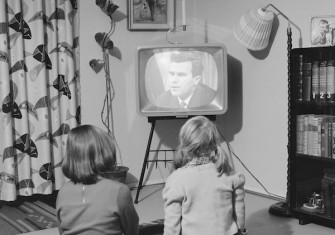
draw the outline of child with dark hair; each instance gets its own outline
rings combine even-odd
[[[96,234],[138,235],[138,228],[139,218],[134,206],[130,190],[126,185],[103,177],[105,173],[112,170],[116,163],[116,147],[113,138],[104,131],[97,127],[90,125],[82,125],[71,130],[67,137],[66,156],[63,160],[62,166],[62,170],[64,174],[70,181],[64,183],[58,194],[56,204],[56,215],[60,234],[87,234],[91,235]]]
[[[223,235],[246,234],[245,225],[245,216],[244,189],[245,179],[242,173],[235,173],[231,158],[225,155],[223,150],[220,145],[221,141],[220,135],[214,123],[204,116],[197,116],[188,120],[182,127],[179,134],[179,145],[176,151],[173,162],[176,169],[167,179],[162,195],[165,202],[164,209],[165,213],[164,230],[164,235],[180,235],[184,234],[201,235],[207,235],[218,234]]]

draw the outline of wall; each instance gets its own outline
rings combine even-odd
[[[288,23],[283,16],[273,9],[276,15],[269,47],[261,52],[251,52],[236,41],[232,34],[232,26],[239,20],[240,16],[250,9],[262,7],[270,3],[262,0],[200,0],[194,1],[186,0],[187,12],[187,31],[179,34],[177,40],[186,43],[199,42],[222,43],[227,47],[228,53],[229,95],[229,105],[227,113],[218,117],[216,123],[232,147],[235,153],[250,171],[263,184],[260,185],[235,157],[235,163],[237,168],[246,174],[247,180],[246,188],[259,192],[265,193],[263,186],[271,193],[286,197],[287,151],[287,39],[286,33]],[[140,116],[136,113],[135,96],[135,82],[136,50],[139,45],[166,44],[166,32],[157,31],[143,32],[127,30],[127,0],[114,0],[115,4],[119,5],[116,27],[111,39],[122,54],[121,60],[110,56],[110,65],[111,77],[116,93],[113,103],[113,127],[119,149],[119,162],[130,168],[127,180],[128,185],[135,186],[140,175],[144,156],[151,127],[146,118]],[[82,122],[92,124],[103,127],[100,117],[103,103],[105,88],[105,80],[103,71],[97,74],[89,67],[89,61],[94,58],[102,58],[101,49],[95,41],[94,36],[97,32],[108,32],[110,27],[109,18],[95,5],[95,1],[80,1],[80,52],[82,103]],[[299,37],[301,31],[302,41],[301,47],[310,47],[310,17],[316,15],[331,15],[335,5],[335,1],[329,0],[308,1],[300,0],[274,0],[270,2],[293,21],[292,32],[293,48],[299,47]],[[175,121],[167,120],[157,122],[152,144],[152,149],[160,149],[173,148],[177,145],[176,138],[179,129],[184,121],[180,120]],[[160,163],[156,166],[150,165],[145,178],[147,184],[163,182],[169,173],[169,163],[166,169],[164,165]],[[180,1],[177,0],[177,25],[181,25]]]

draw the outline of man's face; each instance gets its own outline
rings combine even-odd
[[[320,23],[320,32],[322,33],[326,33],[327,31],[327,24],[323,23]]]
[[[173,96],[178,97],[182,98],[180,99],[185,99],[191,95],[193,91],[193,87],[197,85],[199,81],[199,77],[193,77],[192,72],[192,63],[190,62],[184,62],[178,63],[172,62],[169,69],[168,74],[168,78],[167,76],[169,87],[170,85],[170,90]]]

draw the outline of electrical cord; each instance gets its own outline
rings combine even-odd
[[[219,132],[221,136],[225,142],[230,153],[232,153],[235,157],[247,171],[258,183],[264,190],[267,194],[279,200],[285,200],[285,198],[281,196],[274,194],[268,191],[265,186],[261,183],[247,167],[242,161],[235,153],[232,147],[228,142],[221,132]]]

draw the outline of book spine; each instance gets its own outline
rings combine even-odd
[[[335,101],[335,61],[333,60],[328,60],[327,63],[327,83],[327,101],[331,101],[329,102]]]
[[[298,101],[302,101],[303,99],[303,55],[299,55],[298,60],[297,71],[298,87]]]
[[[322,127],[323,117],[320,117],[318,120],[317,133],[318,131],[318,156],[321,157],[321,149],[322,147],[321,140],[322,130],[321,132]]]
[[[335,180],[334,176],[328,176],[326,175],[322,178],[325,180],[326,180],[330,182],[334,182],[335,184]]]
[[[312,66],[311,61],[307,58],[305,59],[304,57],[303,68],[303,75],[302,100],[305,101],[310,101],[311,95],[311,75]]]
[[[335,181],[335,168],[324,168],[324,175],[325,177],[329,177],[333,179],[334,183]]]
[[[319,100],[322,101],[326,101],[327,95],[327,74],[326,61],[320,61],[319,68],[320,72],[319,87],[319,93],[320,91]]]
[[[328,157],[328,130],[329,130],[328,126],[329,124],[327,120],[325,119],[324,119],[321,124],[321,157]]]
[[[330,190],[330,186],[329,188],[330,181],[323,179],[322,180],[321,185],[323,198],[324,202],[324,206],[325,216],[331,217],[331,205]]]
[[[314,137],[314,115],[309,115],[308,118],[308,141],[307,148],[308,146],[307,150],[308,150],[307,154],[310,155],[314,155],[314,142],[315,144]]]
[[[297,115],[297,126],[296,130],[297,132],[296,136],[297,146],[296,152],[299,154],[303,154],[303,141],[304,125],[304,115]]]
[[[329,186],[329,190],[330,202],[330,216],[331,218],[335,218],[335,183],[331,183]]]
[[[335,159],[335,121],[332,121],[332,158]]]
[[[332,158],[332,121],[328,121],[328,139],[327,137],[328,145],[328,153],[327,158]]]
[[[316,156],[321,156],[321,123],[323,119],[322,116],[315,116],[313,117],[312,130],[312,140],[311,142],[313,150],[311,155]],[[320,139],[319,137],[320,135]]]
[[[309,117],[308,115],[304,115],[304,124],[303,139],[303,154],[307,155],[308,153],[308,121]]]
[[[313,61],[312,68],[312,93],[311,100],[318,101],[319,99],[320,93],[319,89],[320,75],[319,61]]]

